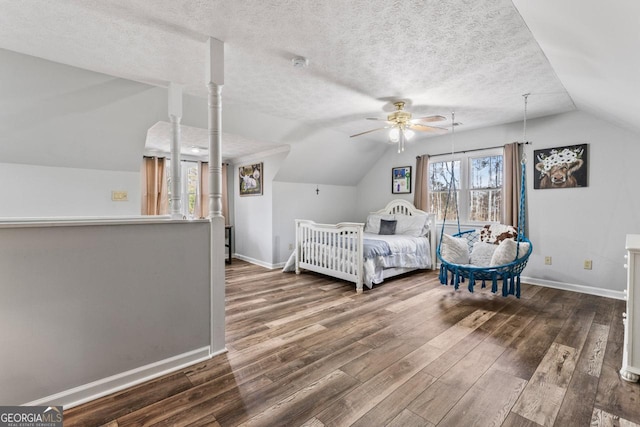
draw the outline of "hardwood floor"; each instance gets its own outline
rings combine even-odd
[[[522,299],[505,298],[477,288],[475,293],[440,285],[435,272],[419,272],[397,278],[356,296],[353,285],[311,273],[297,275],[268,270],[236,260],[227,269],[227,353],[167,376],[65,411],[65,426],[304,426],[311,427],[334,426],[640,426],[640,385],[622,381],[617,373],[621,364],[624,302],[523,284]]]

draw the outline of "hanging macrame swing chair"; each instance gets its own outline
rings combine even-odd
[[[443,285],[451,284],[457,291],[459,284],[467,280],[469,292],[473,292],[476,281],[482,281],[482,288],[486,288],[486,282],[491,282],[491,292],[496,293],[498,289],[498,282],[502,280],[502,295],[506,297],[510,294],[519,298],[521,290],[520,275],[526,265],[532,250],[532,244],[526,236],[525,217],[526,163],[526,157],[523,153],[521,161],[521,187],[519,203],[519,212],[516,241],[515,257],[513,261],[503,265],[487,267],[476,266],[469,264],[455,264],[442,259],[441,248],[450,200],[455,197],[456,192],[454,168],[452,159],[451,178],[445,209],[445,214],[440,237],[440,241],[437,247],[437,256],[441,263],[439,277],[440,281]],[[461,231],[458,213],[457,197],[454,204],[456,215],[458,232],[451,237],[458,238],[466,238],[470,254],[474,244],[479,238],[479,233],[475,230]],[[524,97],[524,143],[526,143],[526,123],[527,93]],[[526,253],[519,257],[521,245],[528,248]],[[453,138],[454,126],[452,126],[452,142]],[[455,122],[453,114],[451,123]]]

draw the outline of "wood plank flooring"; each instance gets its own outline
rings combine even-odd
[[[169,375],[65,411],[65,426],[300,426],[311,427],[338,426],[604,426],[640,427],[640,384],[622,381],[618,374],[622,357],[624,302],[523,284],[522,299],[504,298],[477,287],[475,293],[440,285],[434,272],[418,272],[399,277],[357,295],[352,284],[310,273],[297,275],[273,271],[235,260],[227,269],[227,353]]]

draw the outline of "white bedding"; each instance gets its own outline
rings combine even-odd
[[[384,269],[397,267],[406,268],[427,269],[432,267],[429,240],[425,237],[417,237],[402,235],[380,235],[364,233],[364,239],[377,239],[386,241],[389,244],[392,254],[387,256],[378,256],[364,260],[364,283],[369,289],[375,284],[382,283],[384,279],[383,274]]]
[[[389,246],[391,251],[391,255],[381,256],[376,256],[364,259],[364,283],[368,288],[372,288],[373,284],[379,284],[384,280],[383,275],[383,270],[387,268],[405,268],[428,269],[432,267],[429,238],[425,237],[416,237],[404,235],[381,235],[368,233],[364,232],[363,237],[365,240],[369,239],[384,240]],[[295,271],[295,253],[293,252],[282,271]],[[326,248],[328,253],[332,253],[337,248]],[[317,243],[308,243],[308,245],[321,245]]]

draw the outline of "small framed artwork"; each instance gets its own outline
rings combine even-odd
[[[242,166],[239,167],[239,190],[240,196],[248,196],[263,195],[263,162],[254,164]]]
[[[534,189],[574,188],[583,187],[587,187],[587,176],[588,167],[587,144],[579,144],[581,145],[566,146],[540,150],[534,150],[535,170]]]
[[[412,166],[405,166],[403,167],[396,167],[392,168],[392,194],[406,194],[411,193],[411,176]]]

